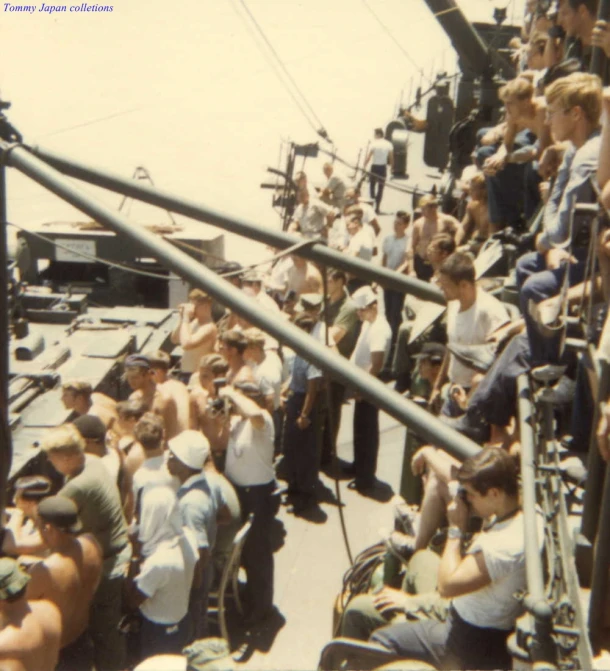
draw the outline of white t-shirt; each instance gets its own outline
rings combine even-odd
[[[231,417],[230,429],[225,468],[225,475],[232,483],[245,487],[266,484],[275,479],[275,473],[273,467],[274,443],[275,430],[272,418],[267,411],[263,411],[264,425],[261,429],[256,429],[249,420],[236,416]]]
[[[179,539],[160,543],[157,549],[145,559],[135,580],[139,590],[148,597],[140,606],[141,612],[148,620],[159,624],[170,625],[179,623],[188,613],[189,596],[193,578],[195,565],[198,558],[196,542],[190,530],[184,528],[184,534]]]
[[[365,370],[369,370],[372,361],[371,352],[384,352],[384,364],[389,354],[392,335],[391,329],[384,315],[380,312],[374,322],[363,322],[360,334],[354,350],[351,356],[350,361],[360,368]]]
[[[371,236],[368,230],[371,227],[367,225],[366,227],[363,226],[354,236],[350,237],[345,252],[349,255],[368,261],[372,260],[374,244],[371,241]]]
[[[400,239],[393,234],[389,235],[384,238],[382,247],[383,253],[386,257],[386,264],[388,268],[394,270],[400,266],[405,261],[406,251],[411,247],[409,231],[402,237]]]
[[[452,602],[455,609],[461,618],[467,622],[478,627],[511,630],[514,626],[515,621],[522,611],[521,603],[514,598],[514,594],[526,588],[526,577],[524,543],[523,515],[520,511],[516,516],[494,525],[487,531],[480,533],[474,540],[468,551],[469,555],[481,552],[491,580],[490,584],[474,592],[454,598]],[[543,516],[537,515],[538,539],[542,551],[544,536]]]
[[[260,364],[250,364],[255,380],[260,387],[263,395],[268,396],[273,394],[273,405],[274,409],[278,408],[280,404],[282,377],[282,369],[281,362],[277,356],[273,357],[268,353]]]
[[[164,485],[171,487],[175,491],[177,491],[179,484],[178,480],[171,475],[167,469],[165,455],[147,458],[135,472],[133,476],[133,488],[134,500],[137,500],[139,492],[145,487],[151,486]]]
[[[389,141],[382,138],[377,138],[371,142],[370,148],[372,152],[372,165],[387,165],[389,153],[393,150],[393,145]]]
[[[508,314],[504,305],[497,299],[478,287],[476,299],[470,309],[459,312],[459,302],[455,300],[448,303],[447,312],[447,336],[449,344],[474,345],[484,344],[491,333],[500,326],[508,321]],[[449,362],[448,377],[450,382],[469,388],[476,371],[458,361],[456,357],[452,355]]]

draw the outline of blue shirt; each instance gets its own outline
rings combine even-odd
[[[178,490],[177,495],[183,524],[195,533],[199,549],[206,548],[212,549],[215,543],[217,527],[217,515],[219,508],[226,504],[221,490],[215,487],[211,488],[204,474],[197,474],[186,480]]]
[[[308,381],[322,377],[322,372],[304,359],[297,355],[296,355],[292,363],[291,378],[289,388],[294,393],[306,393]]]
[[[548,251],[553,247],[565,245],[570,242],[571,233],[570,228],[570,213],[574,204],[580,202],[593,202],[596,198],[590,182],[590,177],[594,176],[597,170],[601,145],[600,128],[592,133],[584,144],[578,149],[572,146],[566,151],[543,215],[543,232],[538,243]]]

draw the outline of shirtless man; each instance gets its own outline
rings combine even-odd
[[[71,410],[78,416],[86,414],[96,415],[103,421],[107,429],[111,428],[116,419],[116,401],[104,394],[97,392],[93,392],[90,382],[82,380],[72,380],[62,384],[62,394],[61,399],[66,409]]]
[[[294,265],[286,273],[287,279],[286,292],[294,291],[298,298],[303,293],[322,293],[322,288],[323,284],[321,274],[314,264],[301,257],[294,255],[290,255]]]
[[[233,330],[224,333],[220,339],[220,345],[219,352],[226,360],[228,364],[228,370],[226,378],[228,383],[232,385],[245,382],[255,382],[253,372],[244,359],[244,353],[247,347],[247,340],[242,331]]]
[[[476,174],[471,179],[469,185],[470,198],[466,207],[466,211],[461,223],[461,229],[456,236],[456,243],[458,246],[467,245],[464,251],[470,251],[476,255],[485,241],[489,238],[490,232],[490,222],[485,177],[481,174]]]
[[[432,238],[439,233],[446,233],[455,238],[460,226],[459,222],[452,216],[439,212],[439,205],[436,196],[430,194],[422,197],[418,203],[423,215],[414,221],[412,235],[412,246],[410,252],[411,265],[410,274],[424,281],[429,281],[433,274],[433,269],[427,257],[427,248]]]
[[[217,398],[217,391],[213,380],[226,378],[229,370],[229,366],[226,360],[219,354],[211,354],[202,358],[200,365],[199,378],[199,385],[192,388],[190,392],[191,397],[190,430],[200,430],[207,437],[213,454],[224,452],[224,444],[220,438],[222,429],[225,423],[225,419],[220,412],[210,412],[209,401]]]
[[[132,354],[127,357],[124,365],[126,379],[133,392],[130,396],[130,400],[138,400],[143,402],[148,410],[161,416],[164,420],[165,432],[168,440],[178,434],[178,412],[175,400],[164,390],[158,387],[153,375],[148,358],[139,354]]]
[[[506,125],[502,143],[495,154],[486,159],[483,166],[484,174],[492,176],[502,170],[507,163],[527,163],[540,157],[545,149],[551,142],[550,130],[546,120],[546,102],[544,97],[534,97],[534,87],[530,79],[525,77],[516,77],[499,90],[499,97],[504,102],[506,113]],[[537,141],[535,145],[513,151],[513,146],[517,132],[528,129],[536,135]]]
[[[25,596],[28,583],[30,579],[29,575],[22,570],[14,559],[0,558],[0,670],[5,671],[54,671],[58,660],[61,635],[61,615],[56,605],[47,600],[43,600],[29,603]]]
[[[177,432],[179,433],[189,428],[189,395],[188,390],[185,384],[178,380],[170,378],[168,374],[170,366],[170,357],[166,352],[159,350],[145,354],[149,360],[153,376],[158,388],[167,393],[173,398],[176,404],[178,416]]]
[[[102,568],[102,550],[92,534],[77,535],[81,528],[76,506],[72,500],[61,496],[51,496],[40,502],[36,517],[37,526],[51,553],[45,560],[30,567],[31,580],[27,587],[26,595],[29,601],[49,600],[57,606],[61,615],[62,630],[60,659],[58,669],[68,671],[84,671],[92,669],[92,645],[88,637],[89,609],[100,580]]]
[[[183,352],[181,366],[184,379],[182,381],[186,383],[191,374],[197,370],[201,357],[213,351],[216,343],[217,329],[212,317],[212,298],[200,289],[193,289],[189,294],[189,303],[180,305],[179,309],[180,317],[178,324],[171,335],[171,343],[182,346]]]

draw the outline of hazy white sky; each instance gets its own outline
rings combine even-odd
[[[8,115],[27,140],[129,176],[136,165],[146,165],[159,185],[221,209],[275,227],[278,221],[269,204],[270,194],[259,189],[267,165],[276,165],[281,138],[315,142],[316,136],[270,68],[247,25],[241,0],[98,0],[115,4],[113,13],[20,14],[7,12],[0,3],[0,91],[13,105]],[[436,69],[454,70],[454,58],[447,39],[422,0],[308,0],[304,1],[246,0],[249,7],[336,143],[340,154],[353,161],[374,128],[390,120],[402,89],[406,98],[422,76],[385,33],[366,7],[371,7],[428,76]],[[17,223],[77,215],[52,196],[10,170],[9,217]],[[490,19],[494,4],[489,0],[464,0],[460,5],[470,18]],[[244,256],[245,246],[232,242],[228,246],[229,256]],[[104,198],[113,205],[118,199],[112,195]],[[83,0],[64,0],[69,6]]]

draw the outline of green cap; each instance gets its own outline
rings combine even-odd
[[[0,600],[6,600],[16,595],[23,590],[31,578],[20,566],[15,559],[5,557],[0,559]]]

